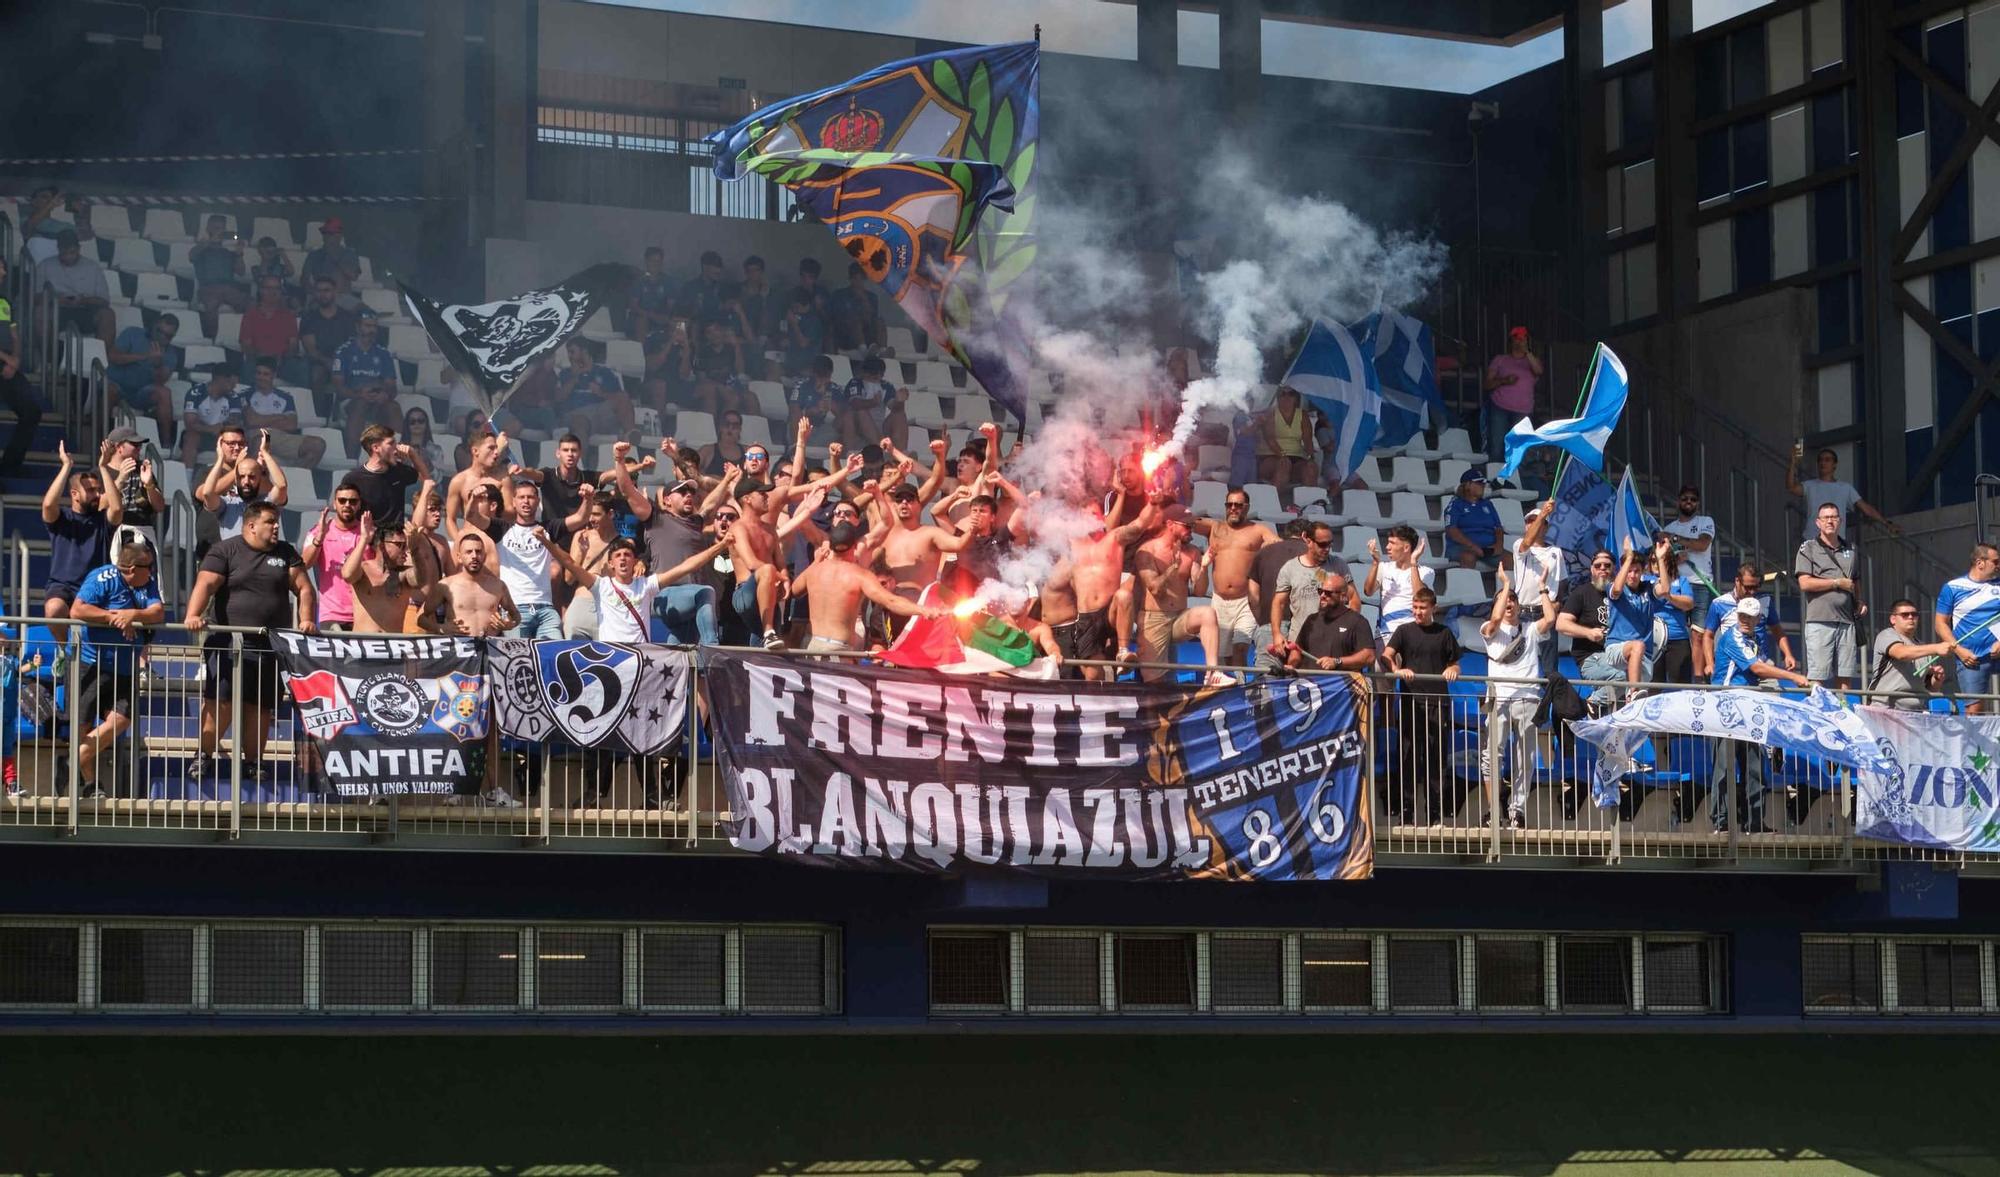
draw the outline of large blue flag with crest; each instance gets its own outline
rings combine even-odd
[[[1009,288],[1024,275],[1034,257],[1032,176],[1038,137],[1038,44],[1019,42],[946,51],[889,63],[846,82],[771,105],[709,138],[717,174],[726,180],[759,173],[791,189],[798,203],[831,228],[849,255],[896,300],[913,321],[965,365],[990,396],[1025,421],[1026,345],[1005,314]]]
[[[1333,440],[1325,459],[1324,481],[1337,486],[1350,476],[1375,444],[1383,409],[1383,399],[1372,351],[1343,327],[1316,318],[1282,382],[1302,394],[1322,413]]]
[[[1578,416],[1552,420],[1538,427],[1524,417],[1508,433],[1505,440],[1505,463],[1496,478],[1511,479],[1529,450],[1541,445],[1557,446],[1594,471],[1602,473],[1606,446],[1623,413],[1629,390],[1629,380],[1621,360],[1601,342],[1597,347],[1587,380],[1583,407]]]
[[[1437,378],[1434,344],[1430,327],[1411,316],[1383,308],[1348,328],[1371,355],[1381,391],[1380,427],[1374,444],[1381,448],[1399,447],[1446,416]]]

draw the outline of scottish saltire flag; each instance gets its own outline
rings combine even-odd
[[[1653,545],[1653,537],[1661,530],[1656,520],[1645,510],[1633,483],[1629,465],[1621,477],[1614,507],[1610,514],[1608,546],[1613,553],[1622,557],[1625,542],[1629,539],[1633,550],[1644,555]]]
[[[1603,471],[1604,452],[1612,432],[1621,419],[1629,391],[1629,381],[1624,366],[1613,351],[1599,343],[1587,379],[1583,410],[1577,417],[1552,420],[1536,428],[1525,417],[1510,430],[1505,439],[1505,462],[1497,477],[1504,480],[1513,477],[1528,450],[1544,444],[1559,447],[1595,471]]]
[[[791,189],[798,203],[831,228],[844,248],[919,326],[965,365],[990,396],[1025,421],[1026,344],[1005,313],[1009,287],[1023,277],[1034,257],[1032,179],[1038,136],[1038,45],[1033,41],[946,51],[890,63],[846,82],[766,107],[708,138],[721,179],[760,173]]]
[[[1365,349],[1371,352],[1379,382],[1382,401],[1376,447],[1388,448],[1401,446],[1445,417],[1445,412],[1436,374],[1434,343],[1430,327],[1413,317],[1391,310],[1378,310],[1349,328]]]
[[[1358,467],[1376,441],[1383,409],[1383,398],[1372,353],[1347,329],[1316,318],[1281,384],[1300,391],[1323,415],[1336,441],[1326,459],[1325,481],[1334,486],[1345,481]]]

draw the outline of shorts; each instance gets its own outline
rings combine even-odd
[[[1853,680],[1859,675],[1859,655],[1854,626],[1850,623],[1808,622],[1803,625],[1806,650],[1806,675],[1815,682],[1823,682],[1837,678]]]
[[[1706,632],[1706,618],[1709,607],[1713,602],[1715,594],[1699,580],[1691,577],[1691,595],[1693,602],[1693,607],[1688,617],[1688,627],[1694,631]]]
[[[1971,667],[1966,665],[1953,654],[1949,659],[1956,677],[1958,693],[1962,695],[1983,695],[1989,693],[1989,678],[2000,673],[2000,658],[1986,658]]]
[[[1175,662],[1176,643],[1191,636],[1194,631],[1187,625],[1187,612],[1174,613],[1144,609],[1140,614],[1138,649],[1140,662]],[[1168,672],[1163,670],[1150,670],[1143,672],[1142,677],[1151,680],[1165,677]]]
[[[80,584],[76,582],[52,579],[45,583],[45,597],[72,603],[80,590]]]
[[[1113,635],[1106,608],[1088,613],[1080,613],[1074,620],[1051,627],[1064,660],[1105,660],[1111,658],[1114,652],[1112,642]]]
[[[1212,598],[1211,605],[1216,615],[1218,626],[1218,658],[1227,661],[1239,646],[1248,646],[1253,642],[1257,623],[1254,611],[1247,595],[1236,599]]]
[[[85,728],[94,727],[101,718],[114,713],[130,719],[136,710],[136,676],[118,672],[119,668],[100,662],[86,663],[79,668],[77,712]]]
[[[812,635],[805,648],[807,653],[828,652],[855,652],[855,646],[851,641],[829,638],[818,635]]]
[[[245,637],[243,651],[242,681],[245,694],[243,704],[273,709],[283,697],[278,656],[268,643],[258,639]],[[206,701],[227,702],[233,698],[235,654],[228,646],[229,637],[218,634],[204,650],[204,678],[201,695]]]

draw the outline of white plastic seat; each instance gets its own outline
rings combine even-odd
[[[780,451],[775,444],[769,421],[761,415],[744,415],[741,433],[741,441],[743,445],[761,445],[771,452],[771,460],[774,467],[786,451]]]
[[[1444,459],[1439,462],[1439,471],[1435,486],[1436,493],[1454,494],[1460,484],[1461,478],[1472,467],[1469,462],[1459,459]]]
[[[1510,537],[1517,537],[1526,531],[1524,507],[1519,501],[1499,496],[1491,496],[1490,500],[1493,504],[1503,531]]]
[[[304,426],[302,421],[302,436],[319,438],[325,445],[326,449],[318,467],[323,470],[342,471],[353,468],[355,462],[347,456],[345,437],[341,430],[323,426]]]
[[[1429,474],[1425,460],[1406,454],[1393,458],[1390,478],[1399,490],[1427,494],[1437,494],[1442,489],[1438,481]]]
[[[949,419],[955,424],[974,428],[988,421],[1000,421],[1001,410],[983,393],[968,389],[959,391],[954,399],[954,407]]]
[[[1342,527],[1340,545],[1335,552],[1348,562],[1354,570],[1357,577],[1366,577],[1365,569],[1370,560],[1367,545],[1370,540],[1377,540],[1379,545],[1379,537],[1374,529],[1356,525]]]
[[[114,308],[116,327],[119,332],[131,327],[138,327],[143,329],[145,325],[143,308],[129,303],[118,303]]]
[[[757,401],[758,411],[762,416],[779,421],[787,420],[791,414],[783,385],[777,381],[748,381],[748,388]]]
[[[317,510],[326,505],[326,500],[318,491],[311,470],[302,467],[282,466],[287,483],[288,495],[287,508],[296,511]]]
[[[951,378],[949,366],[941,361],[927,360],[915,361],[912,383],[918,387],[940,392],[950,392],[955,386]]]
[[[1316,507],[1322,514],[1329,498],[1328,493],[1323,487],[1295,487],[1293,491],[1293,508],[1301,514],[1312,514]]]
[[[885,333],[885,340],[888,347],[899,357],[910,357],[917,354],[913,329],[902,327],[887,327]]]
[[[190,239],[183,213],[177,208],[147,209],[143,223],[144,237],[161,242],[186,241]]]
[[[1403,491],[1391,494],[1388,512],[1388,524],[1403,523],[1419,530],[1438,531],[1441,525],[1429,499],[1423,493]]]
[[[854,377],[850,361],[845,355],[833,354],[829,356],[832,366],[831,379],[843,386]]]
[[[281,249],[294,249],[299,247],[300,243],[288,218],[268,217],[258,217],[253,219],[252,242],[267,236],[272,238]]]
[[[227,362],[227,355],[221,347],[210,344],[190,343],[184,347],[184,370],[191,373],[202,373],[206,367]]]
[[[62,359],[62,367],[74,376],[84,377],[90,373],[92,360],[109,365],[105,345],[97,337],[80,335],[75,338],[73,350],[66,351]]]
[[[948,421],[938,396],[928,391],[911,390],[905,405],[905,416],[910,423],[931,428],[944,428]]]
[[[192,280],[195,274],[191,258],[192,242],[169,242],[167,246],[167,254],[163,269],[175,276]]]
[[[359,296],[363,304],[375,312],[379,318],[397,319],[402,317],[403,307],[398,293],[391,290],[372,288],[360,290]]]
[[[1351,474],[1358,477],[1363,485],[1379,493],[1396,489],[1393,479],[1383,472],[1380,461],[1372,454],[1363,457]]]
[[[604,363],[623,376],[636,380],[643,378],[646,366],[644,347],[640,342],[622,338],[614,338],[606,341]]]
[[[1486,455],[1474,446],[1467,430],[1463,428],[1451,428],[1441,432],[1437,448],[1443,457],[1469,462],[1482,462],[1486,460]]]
[[[1231,467],[1231,452],[1229,446],[1217,445],[1199,445],[1197,449],[1197,457],[1194,473],[1198,476],[1214,476],[1220,479],[1226,479]]]
[[[129,209],[122,207],[100,206],[92,209],[92,225],[97,237],[113,241],[141,236],[133,227]]]
[[[278,383],[276,387],[294,398],[295,413],[302,428],[324,425],[326,421],[317,408],[314,398],[308,389]]]
[[[1269,522],[1274,522],[1282,518],[1285,512],[1274,485],[1262,483],[1250,483],[1243,488],[1248,497],[1251,517]]]
[[[116,240],[111,265],[113,269],[126,273],[139,274],[161,272],[164,268],[158,259],[154,244],[149,240],[134,237]]]
[[[1444,570],[1444,583],[1439,595],[1439,603],[1446,606],[1479,604],[1490,600],[1481,572],[1477,569],[1452,567]]]
[[[683,448],[696,447],[713,444],[718,437],[714,415],[692,410],[681,410],[676,414],[674,435],[678,444]]]
[[[176,458],[163,456],[158,471],[162,494],[171,502],[177,494],[183,495],[192,500],[193,496],[189,471],[185,465]]]
[[[215,345],[231,350],[241,351],[240,328],[243,317],[242,313],[225,311],[217,315],[217,331],[212,341]]]
[[[928,461],[929,446],[933,438],[933,431],[921,426],[909,425],[904,452],[922,462]],[[955,459],[955,451],[947,449],[947,463]]]
[[[1392,515],[1382,510],[1378,496],[1372,491],[1358,491],[1350,490],[1344,492],[1334,513],[1345,522],[1373,529],[1387,528],[1397,521]]]
[[[1195,481],[1193,485],[1189,510],[1197,516],[1219,519],[1224,517],[1227,488],[1224,483],[1217,481]]]
[[[134,305],[159,309],[182,308],[186,305],[180,293],[178,283],[173,275],[163,272],[138,274],[133,301]]]
[[[445,365],[442,359],[430,356],[411,360],[414,370],[412,387],[419,389],[434,389],[442,384]]]

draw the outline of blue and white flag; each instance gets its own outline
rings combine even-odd
[[[1643,555],[1649,552],[1654,542],[1654,537],[1661,530],[1656,520],[1645,510],[1633,484],[1630,466],[1623,473],[1608,524],[1610,549],[1622,558],[1628,539],[1633,552]]]
[[[1580,739],[1596,747],[1600,755],[1591,780],[1593,803],[1607,808],[1618,804],[1618,780],[1639,767],[1639,755],[1654,735],[1693,735],[1740,741],[1871,773],[1894,769],[1893,758],[1885,759],[1877,736],[1841,698],[1815,684],[1805,698],[1756,689],[1665,691],[1631,702],[1601,719],[1570,721],[1571,729]]]
[[[1347,329],[1316,318],[1281,384],[1297,390],[1321,412],[1334,441],[1325,458],[1324,480],[1332,486],[1344,482],[1359,466],[1376,441],[1383,410],[1383,398],[1373,357]]]
[[[1529,449],[1550,444],[1564,450],[1596,472],[1603,472],[1605,448],[1623,413],[1630,386],[1622,361],[1607,347],[1600,343],[1593,359],[1583,409],[1578,417],[1552,420],[1536,428],[1525,417],[1510,430],[1505,439],[1505,463],[1496,477],[1503,480],[1513,477]]]
[[[1564,552],[1564,579],[1577,579],[1587,574],[1590,557],[1603,542],[1609,528],[1617,495],[1613,487],[1600,476],[1580,463],[1566,463],[1553,497],[1555,505],[1551,513],[1546,541]]]
[[[1434,343],[1429,326],[1408,315],[1386,309],[1377,311],[1349,328],[1363,348],[1371,353],[1379,382],[1382,401],[1377,448],[1399,447],[1444,418],[1444,407],[1436,375]]]

